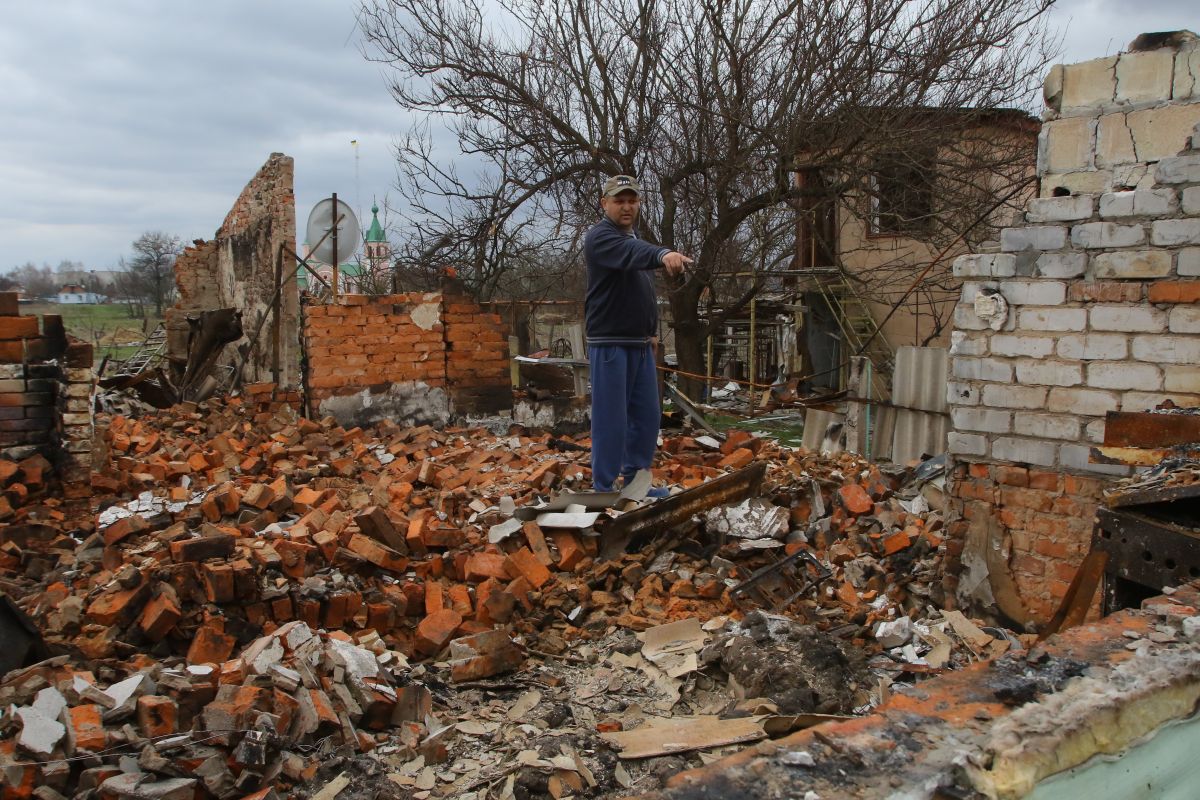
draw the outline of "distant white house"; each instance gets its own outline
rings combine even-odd
[[[56,302],[62,304],[97,304],[105,302],[108,298],[104,295],[88,291],[83,286],[76,284],[66,284],[60,288],[56,296]]]

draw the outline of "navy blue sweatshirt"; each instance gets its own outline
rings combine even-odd
[[[658,333],[658,315],[653,271],[662,265],[662,257],[671,250],[639,240],[632,231],[625,231],[606,216],[587,232],[584,242],[584,253],[587,275],[587,289],[585,303],[586,333],[589,344],[642,344]]]

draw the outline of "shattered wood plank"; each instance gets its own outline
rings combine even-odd
[[[767,464],[760,461],[738,471],[724,475],[695,488],[686,490],[624,514],[604,527],[601,539],[601,558],[611,559],[620,555],[636,534],[651,530],[664,531],[689,521],[693,515],[724,503],[737,503],[759,493]]]
[[[767,737],[763,727],[763,717],[749,717],[733,719],[722,719],[716,716],[702,715],[651,719],[643,726],[631,731],[600,733],[601,738],[621,749],[619,755],[622,759],[637,759],[756,741]]]

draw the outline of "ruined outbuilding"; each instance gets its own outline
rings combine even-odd
[[[187,321],[201,312],[228,308],[240,313],[245,335],[224,351],[219,363],[229,370],[245,358],[242,379],[247,382],[272,381],[281,387],[294,388],[299,384],[299,293],[294,275],[296,231],[292,157],[274,152],[244,189],[211,240],[196,240],[175,262],[175,276],[179,297],[176,307],[167,311],[168,359],[180,377],[188,364],[189,343],[194,327]]]

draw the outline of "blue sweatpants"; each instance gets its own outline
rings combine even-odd
[[[642,346],[606,345],[588,345],[592,389],[591,400],[591,425],[593,486],[598,491],[610,491],[618,475],[630,477],[639,470],[649,468],[656,450],[661,413],[653,348],[649,344]]]

